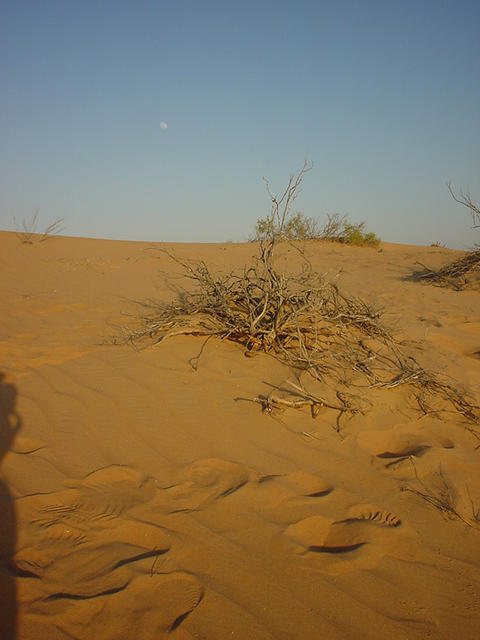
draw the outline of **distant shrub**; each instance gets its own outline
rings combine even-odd
[[[381,241],[374,232],[368,232],[365,230],[366,226],[366,222],[354,223],[345,222],[342,235],[338,239],[339,241],[349,245],[377,247]]]
[[[264,241],[273,236],[278,240],[325,240],[339,242],[351,245],[376,247],[381,240],[372,232],[366,232],[366,222],[350,223],[346,215],[337,214],[327,214],[327,219],[322,228],[316,218],[306,216],[302,213],[298,212],[287,217],[281,229],[276,227],[276,222],[272,217],[258,218],[251,241]]]
[[[30,219],[24,218],[21,225],[20,230],[14,217],[14,223],[17,230],[17,236],[22,243],[23,244],[32,244],[35,242],[42,242],[55,235],[62,232],[64,229],[62,228],[63,218],[60,218],[50,223],[43,232],[38,232],[37,228],[38,222],[38,211],[36,210]]]
[[[320,237],[318,222],[315,218],[306,216],[299,212],[298,213],[289,215],[284,222],[282,229],[278,228],[275,220],[270,216],[263,218],[259,218],[256,223],[253,235],[250,239],[252,241],[264,241],[273,236],[278,240],[304,240],[315,239]]]
[[[338,213],[332,214],[326,214],[327,219],[323,226],[319,237],[324,240],[337,241],[342,237],[345,226],[347,219],[347,215],[342,215]]]

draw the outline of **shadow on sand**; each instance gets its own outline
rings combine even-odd
[[[16,524],[14,503],[8,487],[1,475],[1,465],[3,458],[10,448],[16,435],[21,427],[21,420],[16,410],[17,391],[15,385],[5,382],[5,375],[0,371],[0,639],[5,640],[14,640],[16,636],[16,629],[17,607],[14,573],[12,569],[16,538]]]

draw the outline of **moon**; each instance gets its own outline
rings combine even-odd
[[[167,125],[168,126],[166,122],[162,121],[161,123],[160,121],[160,128],[164,130],[167,129]]]

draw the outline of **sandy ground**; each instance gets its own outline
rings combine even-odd
[[[335,412],[326,408],[315,420],[305,409],[266,414],[252,399],[292,380],[293,372],[268,355],[246,358],[238,345],[209,341],[195,371],[190,362],[201,349],[202,339],[182,336],[144,350],[104,344],[116,325],[127,324],[132,299],[171,299],[182,282],[178,266],[151,244],[61,237],[23,246],[14,233],[0,232],[0,605],[1,637],[10,640],[161,639],[364,639],[477,638],[480,625],[480,521],[480,449],[462,418],[452,412],[423,416],[408,387],[379,392],[367,412],[343,419],[338,433]],[[480,400],[480,291],[454,292],[409,280],[416,260],[437,268],[460,254],[449,250],[384,244],[381,251],[317,243],[306,248],[314,268],[337,282],[343,290],[384,308],[386,321],[425,367],[447,374]],[[168,246],[181,257],[204,258],[213,269],[226,270],[246,264],[256,247],[246,244],[177,245]],[[407,485],[446,495],[462,519],[450,517],[403,487]],[[277,265],[288,270],[295,262],[294,251],[283,248]]]

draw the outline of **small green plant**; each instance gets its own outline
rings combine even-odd
[[[318,237],[318,221],[314,218],[305,216],[305,215],[299,212],[287,218],[285,231],[287,236],[292,239],[304,240],[309,239],[314,239]]]
[[[355,223],[345,222],[342,234],[339,238],[339,241],[349,245],[377,247],[380,242],[380,240],[375,233],[366,231],[366,222]]]
[[[278,241],[285,240],[292,241],[315,240],[327,240],[351,245],[377,247],[381,240],[372,232],[366,232],[366,222],[350,223],[346,215],[336,214],[327,214],[327,220],[321,228],[317,219],[298,212],[294,214],[289,214],[285,219],[281,228],[277,221],[270,216],[258,219],[255,228],[251,241],[261,242],[272,236]]]
[[[298,212],[295,214],[289,214],[284,223],[281,229],[277,221],[270,216],[263,218],[259,218],[255,226],[254,233],[250,240],[256,242],[261,242],[275,234],[276,240],[303,240],[316,239],[320,237],[318,222],[315,218],[306,216],[302,213]]]

